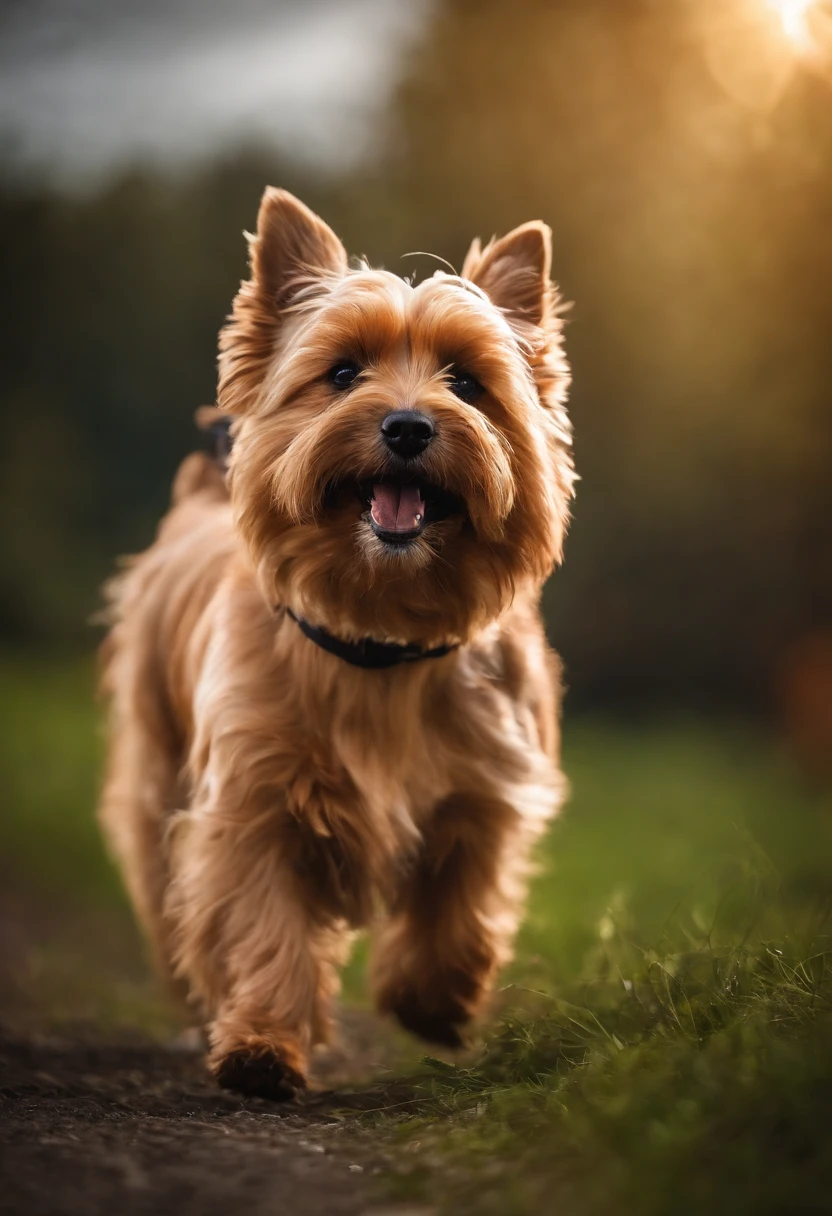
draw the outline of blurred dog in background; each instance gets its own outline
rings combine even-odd
[[[228,475],[204,455],[187,458],[156,540],[111,586],[112,627],[104,648],[104,687],[111,700],[111,746],[100,818],[160,967],[184,987],[208,1027],[210,1067],[222,1086],[277,1099],[294,1096],[306,1083],[310,1048],[327,1038],[338,970],[354,928],[373,927],[372,985],[378,1007],[427,1040],[457,1046],[464,1026],[482,1007],[497,968],[506,961],[521,910],[529,848],[563,799],[558,760],[559,665],[547,645],[537,605],[542,584],[561,556],[573,483],[559,304],[550,276],[550,233],[542,223],[528,223],[483,248],[475,241],[459,276],[440,272],[418,285],[349,260],[332,230],[290,194],[268,188],[250,244],[251,270],[221,336],[218,408],[233,419]]]

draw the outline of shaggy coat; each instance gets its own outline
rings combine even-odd
[[[545,225],[529,223],[483,249],[475,241],[459,276],[438,273],[418,286],[363,264],[351,268],[336,234],[291,195],[271,188],[264,195],[251,248],[251,279],[242,285],[220,341],[219,409],[234,417],[229,476],[205,456],[186,459],[156,540],[112,586],[113,626],[104,646],[104,687],[111,700],[111,745],[100,818],[160,967],[183,989],[207,1025],[211,1068],[222,1085],[279,1099],[304,1087],[310,1049],[328,1036],[338,971],[354,929],[373,929],[372,984],[377,1006],[426,1039],[454,1046],[483,1003],[497,968],[507,960],[519,916],[529,849],[563,798],[558,763],[558,666],[545,641],[538,605],[542,583],[560,558],[573,480],[565,402],[568,379]],[[348,643],[370,639],[450,652],[375,671],[352,665],[302,634],[298,618]],[[405,458],[389,447],[381,428],[393,410],[429,420],[425,449]]]

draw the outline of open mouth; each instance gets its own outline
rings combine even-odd
[[[451,494],[442,488],[421,480],[406,480],[386,477],[377,481],[363,481],[359,487],[359,495],[369,511],[369,523],[375,535],[386,544],[401,546],[409,544],[418,538],[429,525],[461,510],[461,503]]]

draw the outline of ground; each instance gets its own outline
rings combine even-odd
[[[6,895],[2,909],[5,933],[0,958],[0,1213],[44,1216],[90,1216],[111,1210],[127,1216],[173,1212],[205,1216],[243,1209],[254,1214],[287,1210],[346,1216],[372,1211],[408,1212],[406,1207],[389,1208],[376,1179],[389,1168],[389,1154],[364,1119],[380,1108],[393,1112],[411,1100],[413,1091],[395,1073],[407,1070],[407,1050],[400,1037],[367,1010],[343,1010],[336,1044],[316,1057],[313,1087],[301,1103],[283,1104],[238,1097],[218,1088],[205,1071],[202,1038],[167,1001],[143,963],[140,944],[128,921],[116,913],[106,926],[66,907],[61,916],[34,899]]]
[[[542,849],[516,959],[502,978],[491,1014],[467,1055],[437,1059],[375,1017],[366,1005],[361,947],[345,973],[341,1046],[317,1062],[317,1089],[298,1107],[240,1099],[216,1089],[203,1072],[201,1049],[151,977],[119,883],[103,852],[92,816],[101,755],[89,662],[41,664],[0,661],[0,783],[5,800],[0,836],[0,1212],[15,1216],[259,1212],[295,1210],[307,1213],[426,1212],[643,1216],[821,1216],[832,1190],[832,957],[828,929],[832,912],[832,791],[801,773],[773,735],[759,725],[713,721],[568,721],[564,762],[573,787],[571,804]]]
[[[279,1106],[256,1100],[243,1101],[218,1089],[206,1076],[200,1052],[124,1034],[109,1044],[92,1028],[86,1039],[36,1035],[0,1040],[0,1143],[5,1161],[0,1211],[11,1213],[49,1213],[58,1216],[84,1216],[110,1211],[129,1216],[172,1212],[208,1216],[243,1210],[254,1215],[285,1211],[353,1216],[379,1206],[373,1183],[386,1164],[369,1131],[358,1126],[355,1114],[377,1099],[389,1105],[396,1097],[393,1086],[365,1087],[359,1094],[342,1087],[310,1096],[301,1106]]]

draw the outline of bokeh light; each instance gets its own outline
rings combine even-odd
[[[769,5],[778,14],[783,31],[791,42],[797,47],[804,50],[810,50],[813,44],[809,18],[810,11],[817,6],[817,0],[768,0]]]

